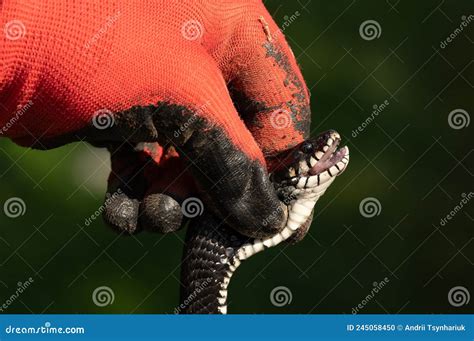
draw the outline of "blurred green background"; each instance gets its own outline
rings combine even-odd
[[[388,283],[361,309],[360,313],[472,313],[472,302],[456,307],[449,303],[448,293],[453,287],[461,286],[474,293],[473,203],[467,203],[446,225],[440,222],[473,188],[472,127],[452,129],[447,116],[455,109],[465,109],[467,120],[473,112],[474,67],[473,62],[474,20],[443,49],[440,45],[474,10],[473,0],[445,1],[359,1],[273,0],[265,2],[276,22],[285,26],[285,34],[297,57],[312,95],[313,134],[333,127],[341,133],[351,150],[351,163],[345,174],[338,179],[317,205],[316,217],[308,237],[299,245],[277,247],[251,258],[237,272],[231,284],[229,312],[234,313],[350,313],[371,291],[374,283],[388,279]],[[102,205],[109,164],[106,152],[84,144],[75,144],[47,152],[23,149],[3,138],[0,142],[0,208],[13,196],[25,201],[26,213],[15,219],[7,217],[0,209],[0,306],[31,276],[34,281],[4,312],[15,313],[171,313],[178,304],[180,263],[184,232],[163,236],[144,233],[133,237],[117,237],[99,218],[87,227],[84,221]],[[111,287],[115,295],[114,303],[101,308],[93,303],[92,293],[99,286]],[[270,293],[277,286],[284,286],[292,293],[291,303],[278,307],[271,304]],[[370,40],[363,39],[358,29],[366,20],[375,20],[380,26],[380,36]],[[379,214],[369,218],[362,216],[359,206],[365,198],[376,198],[380,204]],[[380,105],[386,101],[390,104],[360,133],[352,134],[371,114],[375,105]]]

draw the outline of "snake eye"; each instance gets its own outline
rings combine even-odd
[[[309,154],[313,152],[314,148],[313,144],[309,142],[304,142],[301,148],[302,152],[306,154]]]

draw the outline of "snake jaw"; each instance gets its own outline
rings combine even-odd
[[[304,188],[318,186],[324,183],[330,179],[343,173],[347,167],[349,160],[349,148],[346,146],[338,148],[341,141],[341,136],[336,132],[331,130],[321,134],[317,137],[306,141],[293,149],[293,151],[283,157],[283,164],[288,165],[282,169],[278,170],[271,175],[273,183],[279,188],[290,186],[298,188]]]
[[[344,171],[349,160],[349,150],[347,146],[337,149],[337,145],[333,144],[334,148],[330,148],[325,152],[320,160],[314,164],[314,165],[308,172],[309,175],[316,175],[320,174],[325,171],[329,171],[331,176],[335,176],[339,175]]]

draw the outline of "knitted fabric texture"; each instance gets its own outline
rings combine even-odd
[[[97,113],[103,111],[114,113],[136,106],[142,106],[164,102],[185,106],[224,130],[231,141],[251,158],[264,162],[264,157],[277,153],[303,141],[308,129],[299,127],[308,121],[309,95],[294,57],[283,35],[260,0],[133,1],[125,0],[87,1],[42,0],[3,0],[0,6],[0,17],[4,35],[0,39],[0,123],[1,133],[26,146],[40,138],[48,138],[75,131],[89,125]]]

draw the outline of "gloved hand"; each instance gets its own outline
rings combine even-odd
[[[283,36],[260,0],[143,1],[107,0],[98,2],[52,0],[36,1],[4,0],[0,8],[3,33],[0,50],[0,134],[11,138],[21,145],[47,149],[80,140],[107,147],[113,152],[107,220],[121,229],[133,231],[142,218],[161,228],[177,217],[175,201],[195,191],[205,198],[206,204],[228,224],[243,234],[260,237],[275,233],[284,223],[286,211],[276,196],[267,173],[280,165],[279,154],[301,142],[307,137],[310,122],[309,95],[294,57]],[[136,173],[137,159],[151,161],[131,180],[122,174]],[[119,201],[111,194],[119,187],[128,187]],[[143,149],[143,142],[155,142],[149,146],[159,154]]]

